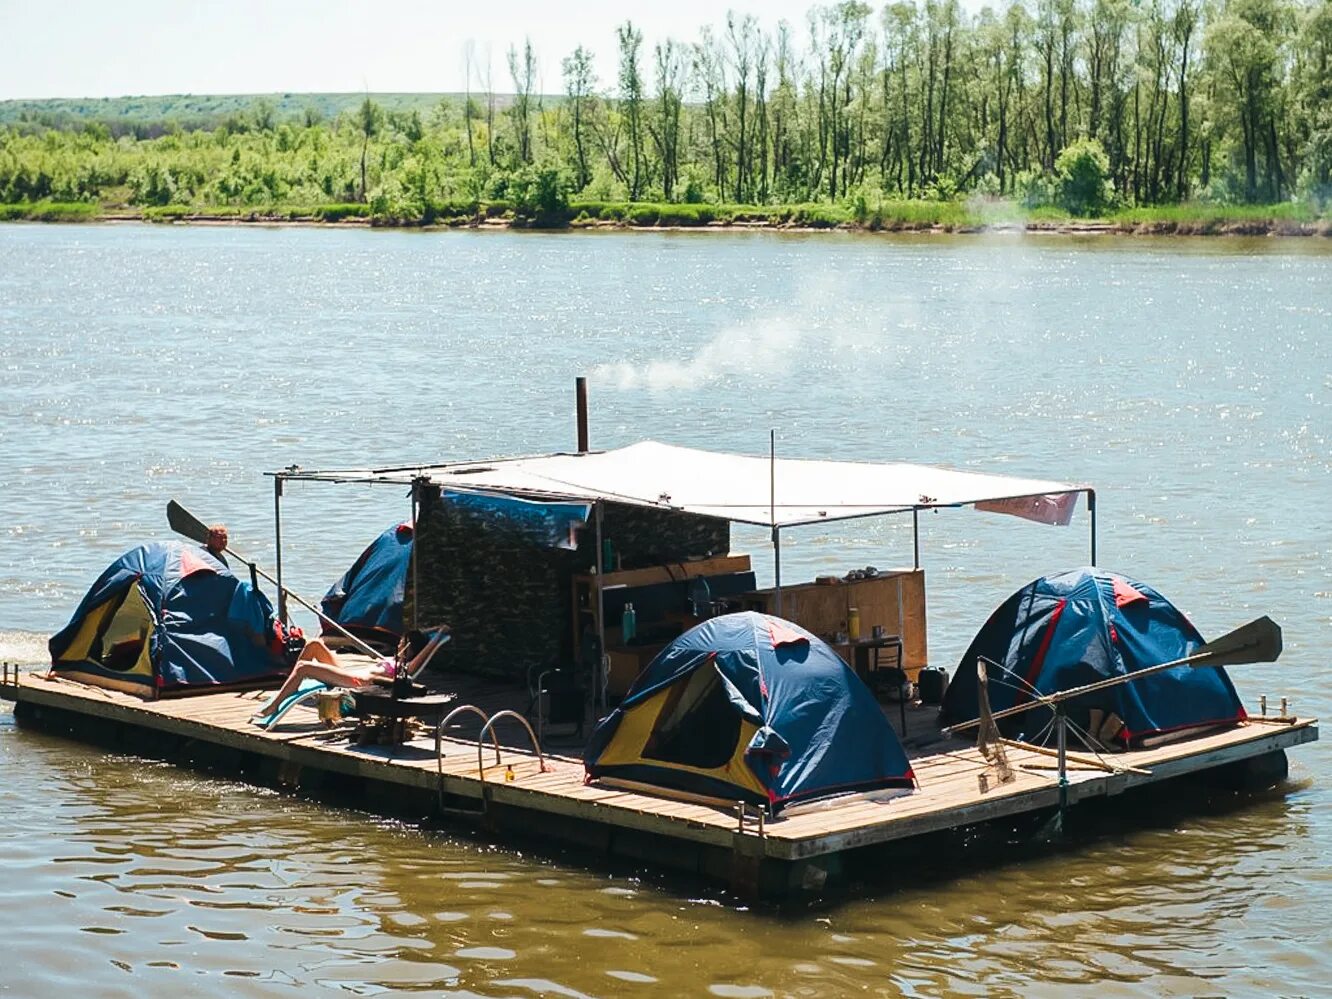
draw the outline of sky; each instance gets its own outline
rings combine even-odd
[[[173,94],[234,94],[304,92],[453,92],[465,89],[464,46],[471,39],[483,70],[489,50],[495,91],[512,91],[504,54],[530,36],[540,64],[542,93],[562,92],[560,61],[580,43],[595,52],[602,86],[614,84],[616,26],[629,19],[644,32],[646,57],[655,43],[667,37],[693,42],[703,24],[724,25],[727,4],[697,0],[591,0],[581,3],[522,0],[462,3],[443,0],[380,0],[372,3],[305,0],[239,0],[192,2],[185,0],[47,0],[0,0],[0,30],[5,37],[0,64],[0,99]],[[734,9],[755,15],[768,30],[786,18],[801,38],[811,0],[753,0]]]

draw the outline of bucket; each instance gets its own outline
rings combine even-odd
[[[917,684],[921,701],[926,704],[933,705],[941,704],[947,689],[949,681],[948,675],[945,670],[939,667],[926,667],[921,669],[917,678]]]

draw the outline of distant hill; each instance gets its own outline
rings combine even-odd
[[[271,107],[276,120],[303,120],[308,113],[321,120],[328,120],[357,107],[368,95],[361,93],[280,93],[237,95],[169,95],[104,98],[61,98],[0,101],[0,127],[28,122],[56,128],[77,127],[87,122],[100,122],[117,134],[161,131],[164,126],[177,125],[183,128],[208,128],[217,126],[230,117],[247,114],[262,102]],[[373,93],[368,96],[387,110],[429,112],[444,99],[456,104],[464,98],[461,93]],[[507,107],[512,99],[510,95],[496,95],[497,107]],[[481,103],[485,95],[472,95]]]

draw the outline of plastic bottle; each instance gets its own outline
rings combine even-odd
[[[506,766],[504,778],[505,782],[513,782],[516,778],[512,765],[510,764]]]
[[[627,644],[632,642],[636,636],[636,613],[633,607],[632,603],[626,603],[622,615],[622,643]]]
[[[852,607],[848,609],[847,627],[849,640],[854,643],[860,639],[860,618],[858,608]]]

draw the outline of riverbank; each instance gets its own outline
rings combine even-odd
[[[1293,204],[1263,206],[1183,205],[1126,209],[1103,218],[1076,217],[1050,208],[1026,210],[1011,202],[887,202],[873,209],[827,204],[806,204],[771,206],[669,204],[617,202],[574,202],[544,214],[525,211],[505,202],[443,203],[412,214],[376,212],[373,205],[349,203],[252,207],[176,205],[148,207],[82,202],[44,202],[0,204],[0,221],[68,222],[123,221],[192,224],[324,225],[412,228],[692,230],[767,230],[805,232],[828,231],[961,234],[998,231],[1069,234],[1216,236],[1332,237],[1332,218]]]

